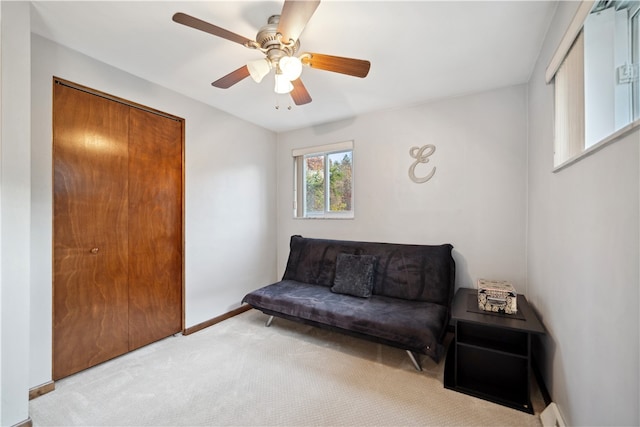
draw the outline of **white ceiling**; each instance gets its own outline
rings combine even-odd
[[[205,103],[273,131],[283,131],[352,117],[358,114],[426,102],[431,100],[528,82],[557,2],[535,1],[442,1],[345,1],[323,0],[300,37],[300,50],[370,60],[372,65],[369,75],[364,79],[308,68],[304,69],[302,79],[314,102],[298,107],[285,95],[275,96],[272,78],[266,78],[259,84],[248,78],[228,89],[211,87],[212,82],[252,60],[262,58],[260,52],[173,22],[171,18],[176,11],[184,12],[253,40],[269,16],[280,12],[283,1],[199,1],[195,2],[143,1],[34,1],[32,11],[32,31],[42,36],[145,79]],[[281,109],[274,109],[277,101]]]

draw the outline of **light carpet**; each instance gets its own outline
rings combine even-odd
[[[453,426],[464,425],[491,426],[499,425],[540,426],[540,418],[443,388],[444,361],[436,364],[426,356],[422,356],[423,372],[416,372],[404,351],[340,334],[276,318],[271,327],[265,327],[266,316],[254,309],[191,335],[168,338],[57,382],[55,391],[30,401],[30,413],[34,426],[161,426],[178,425],[247,426],[398,426],[423,425]],[[533,402],[537,415],[542,409],[542,401],[537,392]]]

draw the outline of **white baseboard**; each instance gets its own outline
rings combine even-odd
[[[540,416],[541,422],[544,427],[564,427],[566,426],[562,417],[555,403],[551,402],[543,411]]]

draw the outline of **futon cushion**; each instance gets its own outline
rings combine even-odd
[[[374,272],[375,272],[376,257],[369,255],[355,255],[342,253],[337,256],[334,284],[331,288],[332,292],[366,298],[370,297],[372,293]]]
[[[448,320],[448,307],[428,302],[414,301],[386,297],[373,294],[370,298],[353,298],[330,292],[331,288],[287,280],[280,282],[255,290],[244,297],[243,301],[256,308],[298,319],[309,320],[344,330],[362,334],[380,339],[399,347],[428,355],[436,361],[444,354],[444,347],[440,343],[446,331]]]

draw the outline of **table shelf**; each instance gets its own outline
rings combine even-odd
[[[518,310],[522,312],[518,319],[508,315],[485,314],[467,310],[471,298],[476,298],[476,289],[458,289],[454,299],[451,319],[455,329],[455,337],[449,349],[445,365],[445,387],[533,414],[530,397],[531,357],[531,335],[544,333],[544,328],[523,295],[518,295]]]
[[[527,356],[528,349],[527,334],[523,334],[517,331],[506,330],[475,323],[461,322],[457,325],[456,334],[456,340],[458,344],[467,344],[511,354],[523,356]]]

